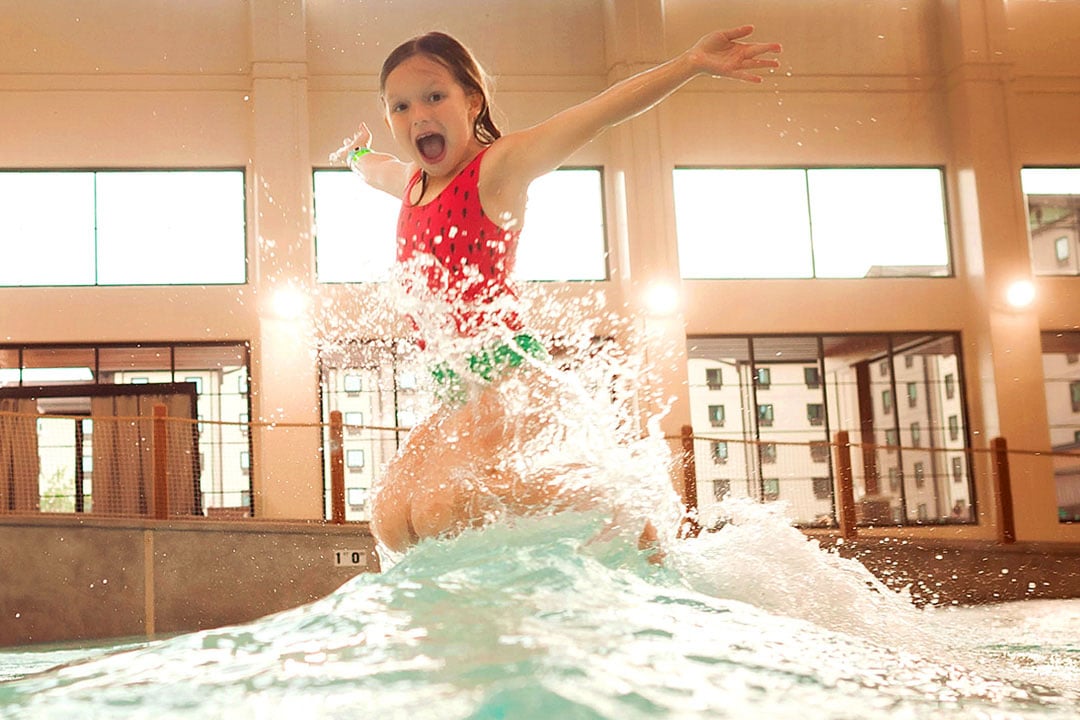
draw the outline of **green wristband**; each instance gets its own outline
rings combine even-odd
[[[371,148],[365,147],[361,147],[354,150],[349,156],[349,163],[356,163],[359,159],[359,158],[368,153],[372,152]]]

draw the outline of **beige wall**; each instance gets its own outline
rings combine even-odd
[[[935,165],[947,168],[955,279],[682,282],[683,313],[649,323],[652,338],[679,346],[683,334],[957,330],[963,333],[970,419],[977,447],[1002,433],[1014,448],[1048,448],[1038,331],[1080,327],[1080,285],[1076,278],[1034,278],[1040,297],[1029,312],[1005,310],[1000,294],[1011,279],[1031,276],[1018,169],[1027,164],[1080,165],[1080,61],[1071,32],[1080,25],[1080,3],[1027,0],[916,0],[866,3],[861,0],[553,0],[542,3],[491,0],[433,3],[416,0],[266,0],[165,3],[113,0],[76,8],[66,0],[0,1],[8,32],[0,48],[0,164],[6,168],[245,167],[248,172],[250,265],[247,287],[0,289],[0,342],[251,340],[253,347],[253,420],[317,422],[317,379],[304,328],[274,317],[267,302],[277,285],[313,286],[310,175],[363,119],[373,126],[376,146],[388,146],[376,98],[377,71],[385,53],[407,36],[437,27],[459,35],[497,76],[497,102],[506,129],[522,128],[687,45],[707,28],[754,22],[760,38],[784,42],[783,67],[760,86],[696,80],[664,106],[596,140],[573,159],[606,167],[613,281],[604,285],[611,308],[637,307],[639,293],[652,278],[678,279],[670,172],[675,165]],[[316,433],[281,428],[255,434],[256,511],[265,518],[315,518],[323,513]],[[1080,540],[1080,527],[1058,526],[1048,466],[1034,458],[1016,466],[1018,535],[1029,540]],[[661,375],[678,401],[664,428],[672,431],[688,420],[684,364],[679,353]],[[955,531],[969,537],[993,538],[992,515],[983,515],[981,527]],[[992,512],[988,486],[978,487],[984,513]],[[347,304],[342,288],[325,288],[323,294]]]

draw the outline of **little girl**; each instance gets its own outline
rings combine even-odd
[[[452,37],[435,31],[408,41],[391,52],[381,69],[380,86],[385,121],[399,147],[402,158],[369,150],[371,132],[362,124],[349,163],[371,185],[403,200],[398,227],[397,257],[407,291],[439,299],[454,333],[466,337],[488,333],[503,340],[471,354],[467,363],[487,385],[467,400],[457,394],[432,416],[414,428],[372,492],[372,528],[378,540],[390,550],[401,551],[422,538],[451,534],[501,512],[520,514],[555,505],[578,505],[589,500],[564,491],[555,472],[524,473],[504,461],[511,425],[497,387],[509,377],[528,374],[528,394],[538,398],[557,391],[544,373],[531,368],[546,352],[525,330],[513,306],[516,295],[510,280],[530,182],[562,165],[576,150],[608,128],[650,109],[696,76],[707,75],[761,82],[755,71],[778,67],[778,61],[766,55],[781,52],[778,44],[744,42],[752,26],[708,34],[688,50],[534,126],[503,136],[493,121],[484,73],[469,51]],[[519,436],[540,431],[550,420],[542,411],[528,412],[551,404],[527,402],[516,407],[512,432]]]

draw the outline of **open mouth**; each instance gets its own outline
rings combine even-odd
[[[416,140],[416,146],[422,158],[429,163],[435,163],[442,159],[445,152],[446,143],[444,136],[434,133],[419,136]]]

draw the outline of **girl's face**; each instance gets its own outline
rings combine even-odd
[[[417,163],[432,177],[453,176],[463,168],[482,147],[473,132],[473,123],[480,110],[482,100],[478,93],[467,94],[444,65],[419,53],[402,62],[387,76],[383,95],[386,111],[385,119],[395,139],[406,155]]]

